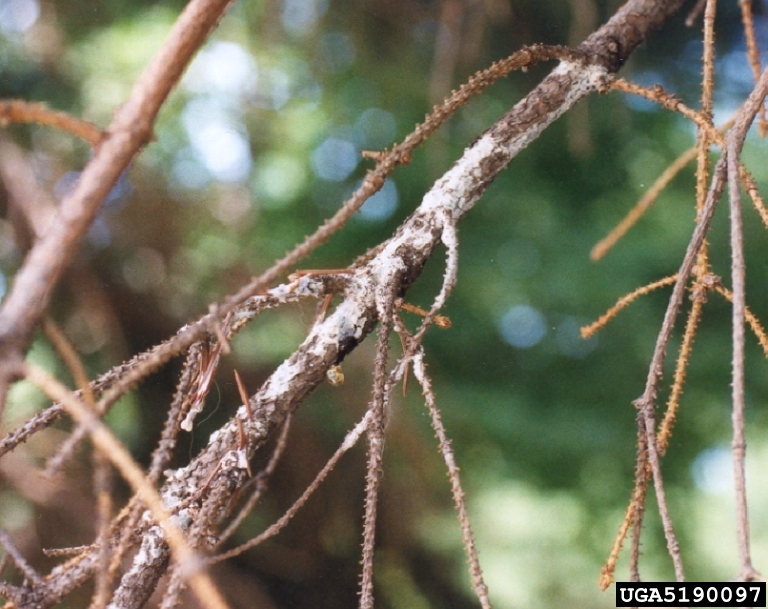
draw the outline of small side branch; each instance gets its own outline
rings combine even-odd
[[[459,469],[451,444],[444,427],[424,361],[423,351],[421,347],[412,358],[414,373],[422,388],[427,407],[430,413],[433,428],[438,438],[440,451],[447,468],[455,507],[457,511],[462,532],[464,548],[469,564],[469,570],[473,588],[483,609],[491,609],[491,605],[487,587],[484,581],[465,500],[465,494],[461,484]]]
[[[50,126],[69,133],[84,140],[95,148],[103,141],[107,134],[106,132],[91,122],[80,119],[63,112],[52,110],[42,104],[17,99],[13,100],[0,100],[0,127],[12,123],[33,123]]]

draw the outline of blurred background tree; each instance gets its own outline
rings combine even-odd
[[[630,496],[635,452],[635,411],[630,402],[640,394],[669,291],[660,291],[635,302],[595,338],[582,341],[578,328],[596,318],[626,292],[676,271],[693,225],[693,166],[679,175],[640,223],[598,264],[589,260],[590,248],[616,224],[668,164],[695,142],[695,130],[685,119],[621,93],[590,98],[556,123],[510,165],[461,225],[460,280],[445,312],[454,321],[451,330],[432,330],[425,342],[440,405],[461,466],[491,598],[499,608],[546,606],[614,607],[613,591],[600,594],[596,581]],[[530,43],[575,45],[619,8],[616,0],[378,0],[239,0],[231,8],[162,111],[152,142],[115,187],[56,296],[52,313],[84,356],[93,376],[160,341],[273,262],[339,207],[370,166],[360,151],[381,149],[405,136],[427,111],[474,72]],[[34,99],[105,126],[167,34],[183,2],[0,0],[0,98]],[[395,399],[386,448],[376,582],[382,608],[474,607],[444,472],[419,392]],[[737,562],[730,480],[730,306],[712,296],[697,337],[679,421],[664,465],[672,511],[691,580],[731,580]],[[217,575],[234,606],[295,607],[348,607],[356,604],[364,479],[364,448],[357,446],[281,535],[219,568]],[[305,267],[340,268],[389,235],[468,144],[543,77],[550,65],[502,81],[459,111]],[[364,345],[345,362],[345,385],[321,388],[299,412],[270,493],[242,528],[241,541],[274,522],[303,490],[366,406],[371,379],[372,343]],[[254,389],[300,343],[315,314],[311,306],[265,314],[236,338],[208,401],[205,420],[181,444],[192,455],[230,414],[216,407],[237,400],[232,368]],[[71,484],[40,497],[8,484],[0,490],[0,527],[12,531],[33,561],[48,564],[38,548],[85,544],[91,533],[84,454],[69,470]],[[646,85],[658,83],[698,108],[702,46],[699,25],[687,29],[681,13],[635,54],[621,76]],[[42,186],[59,197],[71,187],[90,153],[86,145],[47,127],[11,125],[0,134],[0,165],[17,153]],[[155,443],[178,372],[176,364],[150,378],[110,413],[109,422],[144,464]],[[727,119],[753,85],[736,3],[720,3],[717,32],[716,124]],[[756,341],[748,343],[748,428],[751,508],[756,515],[768,510],[765,362]],[[765,234],[754,212],[747,209],[748,304],[766,320]],[[20,229],[0,185],[0,288],[18,267],[31,240]],[[642,563],[648,580],[673,577],[660,526],[649,509]],[[23,382],[14,387],[3,428],[10,430],[47,402]],[[720,210],[711,238],[714,271],[728,277],[727,218]],[[442,263],[432,262],[408,299],[424,307],[440,284]],[[760,185],[768,178],[765,144],[756,138],[747,140],[745,158]],[[36,338],[30,358],[63,376],[67,374],[43,336]],[[751,527],[757,568],[768,562],[768,528],[759,516]],[[52,429],[30,440],[30,452],[41,462],[54,450],[62,431]],[[764,48],[767,36],[763,2],[754,2],[758,41]],[[13,464],[0,468],[14,482]]]

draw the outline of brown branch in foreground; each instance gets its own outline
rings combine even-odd
[[[47,306],[53,286],[70,260],[79,241],[90,225],[101,203],[123,171],[138,152],[151,138],[154,121],[161,106],[177,82],[190,59],[216,25],[231,0],[191,0],[173,26],[165,43],[138,81],[126,103],[118,110],[108,130],[109,134],[96,151],[93,158],[86,166],[75,188],[61,203],[56,221],[52,222],[44,236],[34,245],[0,308],[0,363],[10,364],[20,358],[34,328]],[[0,368],[0,409],[4,403],[11,366],[7,365]]]
[[[477,73],[440,105],[436,107],[414,131],[390,151],[377,153],[377,167],[368,172],[361,185],[334,215],[284,257],[246,286],[217,306],[208,314],[181,329],[174,337],[105,375],[95,383],[94,389],[108,389],[119,378],[122,386],[104,402],[112,403],[130,386],[144,376],[179,354],[207,334],[220,318],[236,310],[289,270],[343,226],[366,201],[381,188],[385,180],[397,167],[410,161],[411,153],[442,125],[454,112],[471,98],[510,72],[549,59],[572,56],[575,52],[565,47],[534,45],[525,48]],[[60,415],[62,410],[57,404],[50,409],[39,415],[12,434],[0,441],[0,456],[34,433],[54,422]],[[69,444],[75,445],[80,439],[72,439]],[[0,416],[2,413],[2,395],[0,395]]]
[[[12,100],[0,100],[0,126],[5,126],[11,123],[33,123],[49,126],[69,133],[84,140],[96,149],[107,136],[107,132],[91,122],[74,117],[64,112],[52,110],[43,104],[30,102],[18,99]]]
[[[684,581],[684,576],[678,543],[674,534],[665,500],[655,429],[655,404],[658,384],[660,380],[667,347],[682,299],[686,281],[691,273],[702,246],[718,200],[724,186],[725,163],[722,157],[714,171],[713,182],[681,265],[657,340],[648,375],[645,392],[634,403],[639,412],[640,429],[646,433],[645,443],[648,461],[652,470],[658,504],[668,548],[674,562],[677,581]],[[643,486],[647,484],[647,475],[643,466],[643,477],[635,483]]]
[[[172,521],[153,485],[148,481],[130,455],[102,422],[70,392],[60,383],[43,370],[27,364],[23,364],[23,375],[52,398],[63,403],[77,421],[87,429],[95,445],[116,467],[151,511],[153,516],[162,528],[179,562],[187,571],[190,584],[201,602],[209,609],[226,609],[227,606],[207,574],[200,570],[200,561],[187,543],[183,534]]]

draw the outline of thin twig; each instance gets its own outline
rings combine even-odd
[[[660,458],[655,429],[655,414],[652,408],[647,405],[639,408],[647,440],[647,446],[648,460],[652,469],[654,486],[658,507],[667,544],[668,550],[673,562],[677,582],[684,582],[685,578],[682,559],[678,542],[673,527],[666,499],[666,494],[661,471]]]
[[[16,547],[8,533],[0,528],[0,546],[2,546],[8,556],[10,556],[14,563],[28,580],[38,587],[44,587],[45,583],[43,579],[29,564]]]
[[[351,448],[355,445],[370,423],[372,415],[370,409],[361,420],[345,437],[342,443],[334,454],[299,498],[276,522],[258,536],[243,544],[209,559],[209,563],[217,563],[236,556],[260,544],[266,540],[276,535],[284,528],[336,465],[339,459]]]
[[[760,76],[760,70],[761,64],[759,48],[757,44],[755,32],[751,0],[740,0],[739,4],[741,9],[743,29],[744,31],[747,49],[747,55],[750,66],[752,68],[754,80],[757,81]],[[768,132],[768,123],[766,119],[765,107],[761,106],[759,113],[760,118],[759,123],[759,132],[761,137],[765,137]]]
[[[242,522],[252,510],[261,497],[268,490],[269,481],[281,458],[285,450],[292,417],[289,415],[283,424],[281,432],[271,456],[265,468],[254,477],[254,490],[235,518],[234,517],[227,527],[219,536],[219,546],[232,536]]]
[[[78,137],[89,143],[92,147],[97,147],[107,135],[108,133],[91,122],[74,117],[64,112],[52,110],[43,104],[30,102],[19,99],[12,100],[0,100],[0,126],[4,126],[10,123],[33,123],[50,126],[69,133]]]
[[[645,446],[645,433],[642,427],[639,412],[637,416],[638,437],[636,454],[635,483],[630,501],[608,557],[603,567],[598,581],[601,591],[605,591],[614,581],[614,575],[619,555],[630,528],[633,527],[633,534],[629,565],[630,577],[629,581],[636,582],[640,581],[639,570],[639,550],[647,484],[647,452]]]
[[[643,417],[643,426],[646,432],[648,457],[653,471],[654,484],[666,535],[668,548],[675,564],[676,575],[680,581],[683,576],[681,560],[679,556],[679,549],[672,530],[666,505],[663,501],[664,493],[655,434],[655,418],[654,411],[658,384],[661,377],[667,346],[682,299],[685,283],[693,268],[694,263],[702,246],[717,203],[723,190],[727,172],[728,150],[734,150],[737,158],[748,130],[768,90],[768,68],[763,74],[738,114],[733,127],[727,138],[726,152],[718,162],[713,173],[712,182],[678,274],[658,337],[649,369],[645,390],[642,396],[634,402]]]
[[[732,374],[732,394],[733,408],[732,415],[733,435],[732,446],[737,519],[737,537],[741,567],[740,577],[747,579],[754,573],[751,559],[749,537],[749,525],[746,492],[746,443],[744,431],[744,400],[745,296],[745,267],[739,174],[737,161],[740,150],[739,143],[729,139],[728,156],[728,176],[731,225],[730,235],[732,259],[731,271],[733,290],[732,325],[733,347]]]
[[[43,319],[42,327],[44,332],[72,375],[85,403],[93,410],[96,408],[94,396],[89,384],[88,377],[83,362],[68,339],[51,318],[47,317]],[[48,462],[44,474],[52,479],[61,469],[74,452],[75,448],[86,435],[84,429],[77,427]]]
[[[679,408],[680,398],[682,394],[689,360],[697,327],[701,317],[703,305],[703,301],[695,298],[686,322],[686,326],[678,357],[676,364],[673,382],[665,413],[659,428],[658,439],[659,453],[663,456],[666,451]]]
[[[378,496],[383,469],[383,448],[387,418],[387,408],[389,392],[389,384],[386,371],[389,352],[390,333],[393,327],[393,303],[391,298],[382,303],[382,307],[374,367],[374,380],[372,396],[369,410],[372,414],[367,427],[367,433],[369,446],[366,482],[365,510],[363,532],[362,571],[361,576],[359,609],[373,609],[374,604],[373,587],[373,558],[374,554]]]
[[[692,160],[696,157],[697,151],[695,147],[691,147],[680,155],[667,167],[624,218],[602,239],[590,250],[590,258],[594,261],[600,260],[637,222],[645,213],[677,174]]]
[[[139,467],[125,449],[102,422],[70,392],[54,378],[40,368],[24,363],[21,371],[26,378],[45,392],[52,399],[60,401],[80,424],[87,428],[96,447],[105,454],[130,484],[150,510],[162,528],[180,564],[184,566],[189,578],[190,584],[201,602],[210,609],[225,609],[228,607],[207,574],[200,570],[200,560],[188,545],[182,533],[172,521],[153,485],[147,480]]]
[[[96,528],[98,532],[97,539],[100,566],[97,571],[95,590],[89,609],[103,609],[107,605],[113,579],[110,569],[111,555],[110,538],[111,528],[110,524],[113,516],[112,485],[112,472],[107,458],[99,451],[95,451],[92,458],[94,465],[94,490],[97,501],[97,511]]]
[[[605,325],[622,310],[638,298],[664,286],[672,284],[677,280],[676,274],[656,281],[636,289],[632,292],[623,296],[605,313],[593,323],[582,327],[580,330],[581,338],[586,339],[591,337]]]
[[[642,414],[637,412],[636,423],[638,432],[637,453],[637,461],[635,471],[635,483],[630,506],[632,513],[633,532],[630,556],[630,581],[640,582],[639,563],[642,527],[645,513],[645,504],[647,493],[648,481],[651,474],[648,459],[647,438],[643,425]]]
[[[445,462],[451,484],[451,489],[461,528],[464,548],[470,566],[469,570],[473,588],[483,609],[492,609],[488,593],[488,589],[484,581],[466,505],[464,492],[461,483],[459,470],[451,444],[444,427],[424,361],[424,350],[420,348],[412,358],[414,375],[421,384],[427,407],[430,413],[432,424],[439,442],[439,448]]]

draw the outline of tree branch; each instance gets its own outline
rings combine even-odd
[[[468,213],[502,169],[555,120],[590,93],[607,90],[609,82],[633,50],[682,4],[682,0],[630,0],[602,27],[577,48],[578,57],[563,60],[528,96],[518,103],[476,141],[424,197],[418,209],[368,258],[351,267],[343,282],[344,299],[324,321],[316,323],[303,343],[270,377],[233,418],[210,437],[207,447],[185,467],[169,472],[160,493],[164,507],[178,522],[193,523],[189,542],[203,547],[215,545],[215,531],[227,516],[233,495],[247,479],[247,460],[324,379],[329,368],[341,362],[378,324],[380,315],[395,298],[401,298],[420,275],[427,260],[442,241],[455,254],[455,225]],[[48,264],[53,242],[72,250],[77,235],[60,230],[46,236],[28,261],[0,315],[0,347],[5,358],[17,354],[23,347],[62,265]],[[152,125],[143,114],[138,132],[126,128],[128,109],[139,110],[129,103],[114,121],[123,131],[113,130],[66,204],[62,218],[82,233],[96,209],[96,196],[103,196],[148,136]],[[144,551],[137,554],[116,595],[127,600],[138,576],[153,587],[167,568],[169,555],[163,529],[153,526],[143,532]],[[215,311],[196,324],[183,328],[172,350],[176,354],[201,338],[220,313]],[[210,27],[227,3],[223,0],[193,0],[191,6],[207,6]],[[302,290],[302,281],[294,281],[280,288],[285,299]],[[27,314],[22,305],[29,302],[28,288],[37,295],[36,308]],[[142,604],[124,600],[114,606],[138,607]],[[245,428],[248,442],[242,447],[238,432]],[[145,75],[150,82],[158,76],[152,66]],[[53,572],[48,581],[49,591],[56,588]],[[156,107],[142,109],[154,118],[160,99]],[[98,560],[80,561],[95,570]],[[45,598],[45,605],[58,601],[49,593]],[[120,139],[128,151],[117,150]],[[448,271],[455,274],[455,258]],[[58,570],[55,577],[64,577],[64,569]]]
[[[35,244],[15,278],[13,286],[0,309],[0,364],[19,359],[35,326],[47,306],[51,292],[61,273],[70,260],[78,243],[92,222],[104,198],[137,153],[150,140],[157,113],[194,54],[220,19],[231,0],[191,0],[172,28],[167,40],[140,78],[126,103],[118,110],[105,138],[84,170],[72,193],[64,198],[54,221],[50,223],[44,236]],[[0,366],[0,413],[5,399],[5,391],[12,366]]]

